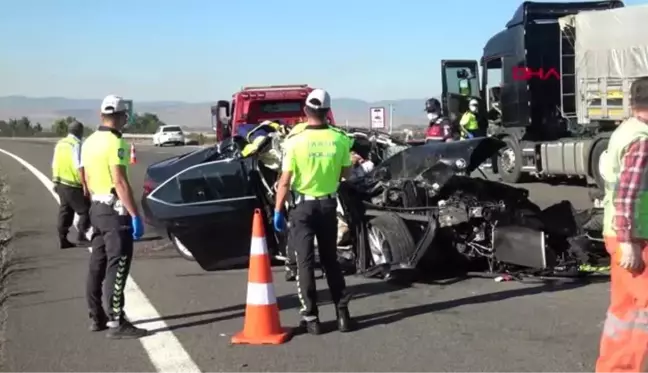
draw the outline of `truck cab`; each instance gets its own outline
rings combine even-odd
[[[485,45],[481,60],[445,60],[441,61],[442,83],[442,102],[444,111],[451,119],[460,117],[467,109],[470,98],[480,98],[485,125],[491,135],[503,139],[508,145],[505,157],[501,157],[495,168],[506,182],[518,182],[522,173],[553,173],[548,164],[541,164],[542,143],[553,142],[576,137],[572,128],[579,127],[576,71],[575,35],[560,23],[563,17],[574,15],[582,11],[603,10],[624,7],[623,1],[617,0],[558,3],[526,1],[519,6],[503,30],[491,37]],[[588,165],[576,165],[585,162],[589,163],[589,154],[595,143],[581,143],[579,150],[573,149],[574,153],[587,153],[574,162],[574,170],[565,170],[564,174],[581,176],[588,173]],[[603,125],[615,124],[598,121],[591,127],[597,127],[590,133],[598,133]],[[506,173],[502,173],[501,165],[507,165]]]
[[[313,88],[305,84],[285,85],[255,86],[245,87],[233,94],[231,102],[223,100],[217,102],[217,104],[211,107],[212,121],[212,126],[216,133],[217,141],[221,141],[235,134],[238,126],[245,124],[258,124],[266,120],[278,120],[287,125],[292,126],[305,120],[304,109],[306,98]],[[335,123],[332,111],[330,110],[328,119],[331,124]]]

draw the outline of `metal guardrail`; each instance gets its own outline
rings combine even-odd
[[[122,138],[129,139],[151,139],[153,138],[153,134],[140,134],[128,133],[124,133]],[[215,138],[216,134],[212,133],[208,133],[184,132],[185,136],[194,135],[198,135],[202,134],[205,138]]]
[[[29,141],[50,142],[54,142],[58,141],[62,137],[49,137],[51,136],[43,137],[34,136],[32,137],[0,137],[0,140],[20,140]],[[149,141],[152,143],[153,134],[142,134],[124,133],[123,138],[133,143],[144,143]],[[187,140],[189,140],[188,135],[198,135],[202,134],[204,138],[209,139],[213,139],[217,136],[215,134],[209,133],[185,132],[185,136]]]

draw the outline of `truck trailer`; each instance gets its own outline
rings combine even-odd
[[[480,61],[460,60],[442,60],[442,102],[444,111],[454,120],[467,110],[469,99],[480,98],[486,113],[481,126],[487,126],[489,135],[503,140],[508,145],[493,161],[493,171],[500,174],[503,181],[516,184],[526,174],[542,177],[564,176],[582,178],[602,189],[603,183],[599,170],[599,160],[616,125],[631,115],[629,100],[629,87],[636,78],[648,75],[648,35],[639,31],[648,21],[648,5],[625,7],[621,0],[561,3],[525,2],[518,8],[504,30],[490,38],[484,47]]]

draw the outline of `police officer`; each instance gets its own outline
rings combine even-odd
[[[425,101],[425,110],[428,120],[428,126],[425,137],[425,142],[451,141],[455,138],[455,133],[450,122],[446,117],[442,115],[442,107],[440,101],[434,98],[431,98]]]
[[[288,282],[292,282],[296,281],[297,277],[297,263],[296,252],[289,242],[286,246],[285,275],[285,280]],[[308,128],[309,124],[306,120],[306,122],[300,122],[294,125],[288,134],[286,140],[287,141],[296,135]],[[288,198],[291,203],[295,201],[292,195]],[[325,123],[330,125],[331,124],[326,118]]]
[[[89,214],[89,205],[88,194],[84,179],[84,172],[81,162],[81,140],[83,136],[84,128],[80,122],[74,121],[68,125],[68,135],[56,143],[52,163],[52,178],[55,192],[59,195],[60,202],[57,227],[59,236],[59,244],[61,249],[70,248],[76,246],[66,238],[73,222],[75,212],[79,217],[77,240],[80,244],[87,241],[85,234],[90,225]]]
[[[464,113],[461,118],[459,123],[461,132],[461,137],[465,139],[468,138],[473,138],[478,136],[479,125],[477,117],[478,109],[478,101],[475,99],[471,99],[469,102],[469,110]]]
[[[93,228],[92,247],[87,284],[87,298],[91,321],[91,331],[99,331],[109,328],[107,337],[116,339],[127,338],[138,338],[146,335],[148,331],[134,327],[126,318],[124,312],[124,292],[133,254],[133,241],[139,239],[143,233],[143,226],[127,175],[127,167],[129,163],[128,147],[122,136],[121,129],[128,123],[128,105],[120,96],[110,95],[103,100],[101,107],[102,125],[86,141],[82,150],[82,160],[86,172],[87,184],[91,197],[90,215]],[[102,295],[106,296],[107,314],[102,306]],[[102,285],[105,281],[106,294],[102,294]]]
[[[344,132],[328,124],[326,119],[330,108],[330,95],[322,89],[315,89],[307,97],[304,111],[307,117],[307,124],[304,129],[287,139],[282,167],[282,172],[278,185],[274,217],[274,228],[280,232],[285,230],[284,203],[290,188],[295,196],[295,207],[290,213],[291,228],[289,234],[289,243],[295,251],[297,259],[297,272],[298,294],[301,304],[302,324],[310,334],[321,334],[317,303],[317,296],[314,272],[315,261],[314,238],[317,238],[320,263],[323,267],[336,311],[338,329],[343,332],[351,331],[353,325],[348,309],[350,295],[347,291],[344,277],[337,259],[337,188],[342,177],[348,178],[351,164],[350,153],[352,142]]]

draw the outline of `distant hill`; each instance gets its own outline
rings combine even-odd
[[[96,123],[101,99],[73,99],[58,97],[44,97],[40,98],[19,96],[0,97],[0,120],[4,120],[26,116],[34,122],[39,122],[46,128],[59,118],[69,116],[73,116],[85,123]],[[336,120],[339,124],[344,124],[347,120],[351,126],[368,126],[369,120],[369,107],[384,106],[388,114],[388,104],[394,105],[394,127],[406,124],[425,124],[426,120],[423,111],[424,98],[386,101],[368,102],[358,99],[338,98],[333,100],[333,107]],[[135,109],[139,113],[148,112],[157,114],[164,122],[198,130],[205,130],[210,128],[210,106],[215,103],[210,102],[192,103],[177,101],[136,102]]]

